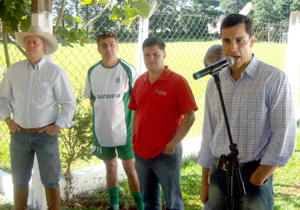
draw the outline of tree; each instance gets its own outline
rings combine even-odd
[[[251,1],[249,0],[221,0],[221,9],[224,13],[226,15],[232,13],[237,13],[242,10],[243,7],[249,2]],[[270,0],[266,0],[268,1]]]
[[[16,31],[27,31],[30,26],[30,21],[27,17],[26,13],[26,9],[30,8],[30,0],[0,0],[0,19],[2,22],[4,42],[4,48],[7,62],[7,66],[9,66],[9,57],[7,47],[7,41],[5,40],[7,33],[12,34]],[[108,5],[104,8],[106,9],[110,7],[112,10],[110,17],[110,20],[120,21],[119,25],[130,25],[133,19],[137,18],[139,15],[145,18],[149,16],[151,8],[147,0],[127,0],[123,1],[105,0],[84,0],[78,4],[79,0],[75,0],[75,4],[80,5],[91,5],[97,7],[100,5]],[[77,27],[68,29],[63,25],[63,27],[59,27],[62,20],[71,22],[74,21],[77,23],[82,21],[77,14],[74,18],[71,14],[64,13],[65,11],[66,0],[61,0],[56,3],[58,4],[53,3],[55,11],[58,11],[56,27],[54,29],[54,34],[62,43],[64,45],[73,46],[69,43],[76,42],[79,40],[81,45],[82,45],[90,40],[86,37],[87,31]],[[68,4],[72,3],[72,0],[67,0]],[[61,3],[61,8],[59,9],[59,3]],[[100,10],[100,13],[95,16],[102,14]]]
[[[7,0],[1,0],[0,3],[0,19],[2,23],[2,32],[4,51],[6,59],[6,63],[7,67],[10,65],[10,61],[9,56],[7,42],[7,36],[9,33],[13,33],[18,30],[18,26],[19,24],[21,29],[26,30],[28,29],[30,25],[30,21],[26,19],[27,14],[26,11],[28,11],[29,5],[29,0],[13,0],[15,1]],[[11,38],[11,40],[15,43],[17,42]],[[18,45],[19,49],[21,49],[20,45],[19,47]],[[21,50],[23,53],[25,52]]]
[[[149,28],[152,35],[158,35],[163,38],[167,38],[176,39],[179,35],[180,37],[184,36],[186,39],[193,38],[201,39],[206,37],[208,33],[208,22],[212,25],[216,25],[215,18],[207,18],[207,16],[219,16],[223,13],[218,9],[220,4],[220,0],[188,0],[179,2],[175,1],[164,0],[163,3],[159,9],[161,12],[157,13],[151,18],[151,22],[157,23],[155,24],[150,24]],[[205,18],[200,19],[200,21],[195,22],[195,17],[200,15],[206,16]],[[182,11],[179,14],[178,10]],[[180,6],[176,5],[177,2]],[[189,27],[186,26],[189,25]]]
[[[280,21],[280,20],[289,18],[291,12],[294,11],[300,10],[300,1],[298,0],[254,0],[255,9],[254,10],[254,16],[255,20],[274,21]]]
[[[8,0],[1,0],[0,3],[0,18],[3,24],[4,23],[5,23],[7,32],[12,33],[19,30],[18,29],[19,24],[21,28],[19,29],[24,30],[28,29],[28,25],[30,25],[30,21],[26,20],[27,16],[26,11],[30,6],[30,0],[12,0],[14,1]]]
[[[88,161],[92,156],[90,152],[92,144],[92,111],[86,108],[84,104],[85,99],[82,97],[83,93],[83,90],[80,90],[78,95],[76,98],[77,104],[77,108],[75,114],[73,118],[74,124],[70,129],[62,129],[59,131],[60,149],[60,154],[62,161],[62,168],[65,169],[64,174],[63,174],[67,183],[65,190],[66,197],[64,199],[66,202],[69,198],[70,192],[72,188],[72,177],[71,172],[72,164],[78,160]]]

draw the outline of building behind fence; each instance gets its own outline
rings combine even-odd
[[[219,22],[219,17],[188,15],[179,13],[173,14],[168,14],[156,13],[149,19],[149,36],[160,36],[165,40],[167,54],[165,63],[172,70],[184,76],[188,81],[194,93],[199,109],[196,113],[196,120],[187,138],[195,138],[201,135],[204,107],[205,87],[210,76],[205,77],[197,81],[193,79],[192,74],[204,67],[203,58],[208,48],[212,45],[217,43],[221,44],[217,26]],[[120,39],[118,56],[134,66],[138,65],[137,64],[138,21],[135,21],[130,27],[126,26],[119,27],[115,22],[108,20],[108,15],[103,15],[88,28],[92,42],[82,46],[77,43],[72,43],[73,47],[64,47],[60,45],[58,50],[53,56],[53,62],[61,66],[66,70],[73,87],[76,96],[82,91],[85,84],[85,79],[88,68],[102,58],[97,51],[97,46],[94,38],[96,33],[102,30],[111,30],[116,31]],[[285,67],[285,58],[287,46],[287,37],[289,21],[284,20],[280,22],[255,22],[256,43],[253,50],[259,59],[282,69]],[[5,168],[9,170],[10,166],[9,159],[9,143],[10,139],[9,130],[4,122],[0,122],[0,168]],[[10,62],[14,63],[25,58],[11,42],[9,46]],[[0,69],[4,74],[7,68],[5,60],[3,45],[0,45]],[[2,74],[0,80],[2,80]]]

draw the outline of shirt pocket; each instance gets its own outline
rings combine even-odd
[[[40,82],[37,87],[36,91],[36,95],[39,101],[40,100],[44,100],[42,101],[46,100],[47,96],[48,96],[49,88],[50,85],[49,82]]]

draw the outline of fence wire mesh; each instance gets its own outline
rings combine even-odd
[[[220,17],[181,14],[181,13],[172,14],[156,13],[149,20],[149,36],[158,36],[164,39],[166,43],[166,58],[165,63],[172,70],[182,75],[188,80],[196,99],[199,109],[196,113],[196,120],[186,139],[198,137],[201,135],[203,117],[205,89],[209,76],[196,81],[192,78],[192,74],[196,71],[204,68],[203,58],[208,48],[214,44],[221,44],[219,30]],[[87,70],[101,58],[98,52],[95,37],[96,33],[103,30],[111,30],[116,32],[119,37],[119,47],[118,56],[134,66],[137,64],[137,53],[138,31],[139,24],[138,20],[134,21],[130,27],[126,26],[121,27],[115,22],[109,20],[108,14],[102,14],[88,29],[92,42],[81,46],[77,43],[72,43],[73,47],[64,47],[60,45],[58,50],[53,56],[53,62],[64,68],[68,75],[76,96],[80,93],[84,87]],[[287,44],[288,20],[284,20],[280,22],[255,22],[255,27],[256,43],[252,51],[263,61],[280,68],[284,70],[285,64],[285,57]],[[9,130],[4,122],[0,122],[0,168],[10,169],[9,156],[9,143],[10,139]],[[9,49],[10,61],[12,64],[25,58],[11,41],[8,45]],[[3,45],[0,45],[0,69],[4,74],[7,68],[4,54]],[[0,75],[1,82],[3,75]]]

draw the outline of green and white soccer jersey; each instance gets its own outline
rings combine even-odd
[[[119,58],[119,62],[114,66],[109,68],[102,65],[101,61],[92,66],[88,71],[84,93],[84,97],[93,99],[93,147],[92,152],[99,147],[113,147],[126,145],[127,141],[131,141],[131,129],[133,112],[127,108],[130,98],[133,85],[137,78],[137,74],[134,68],[123,60]]]

